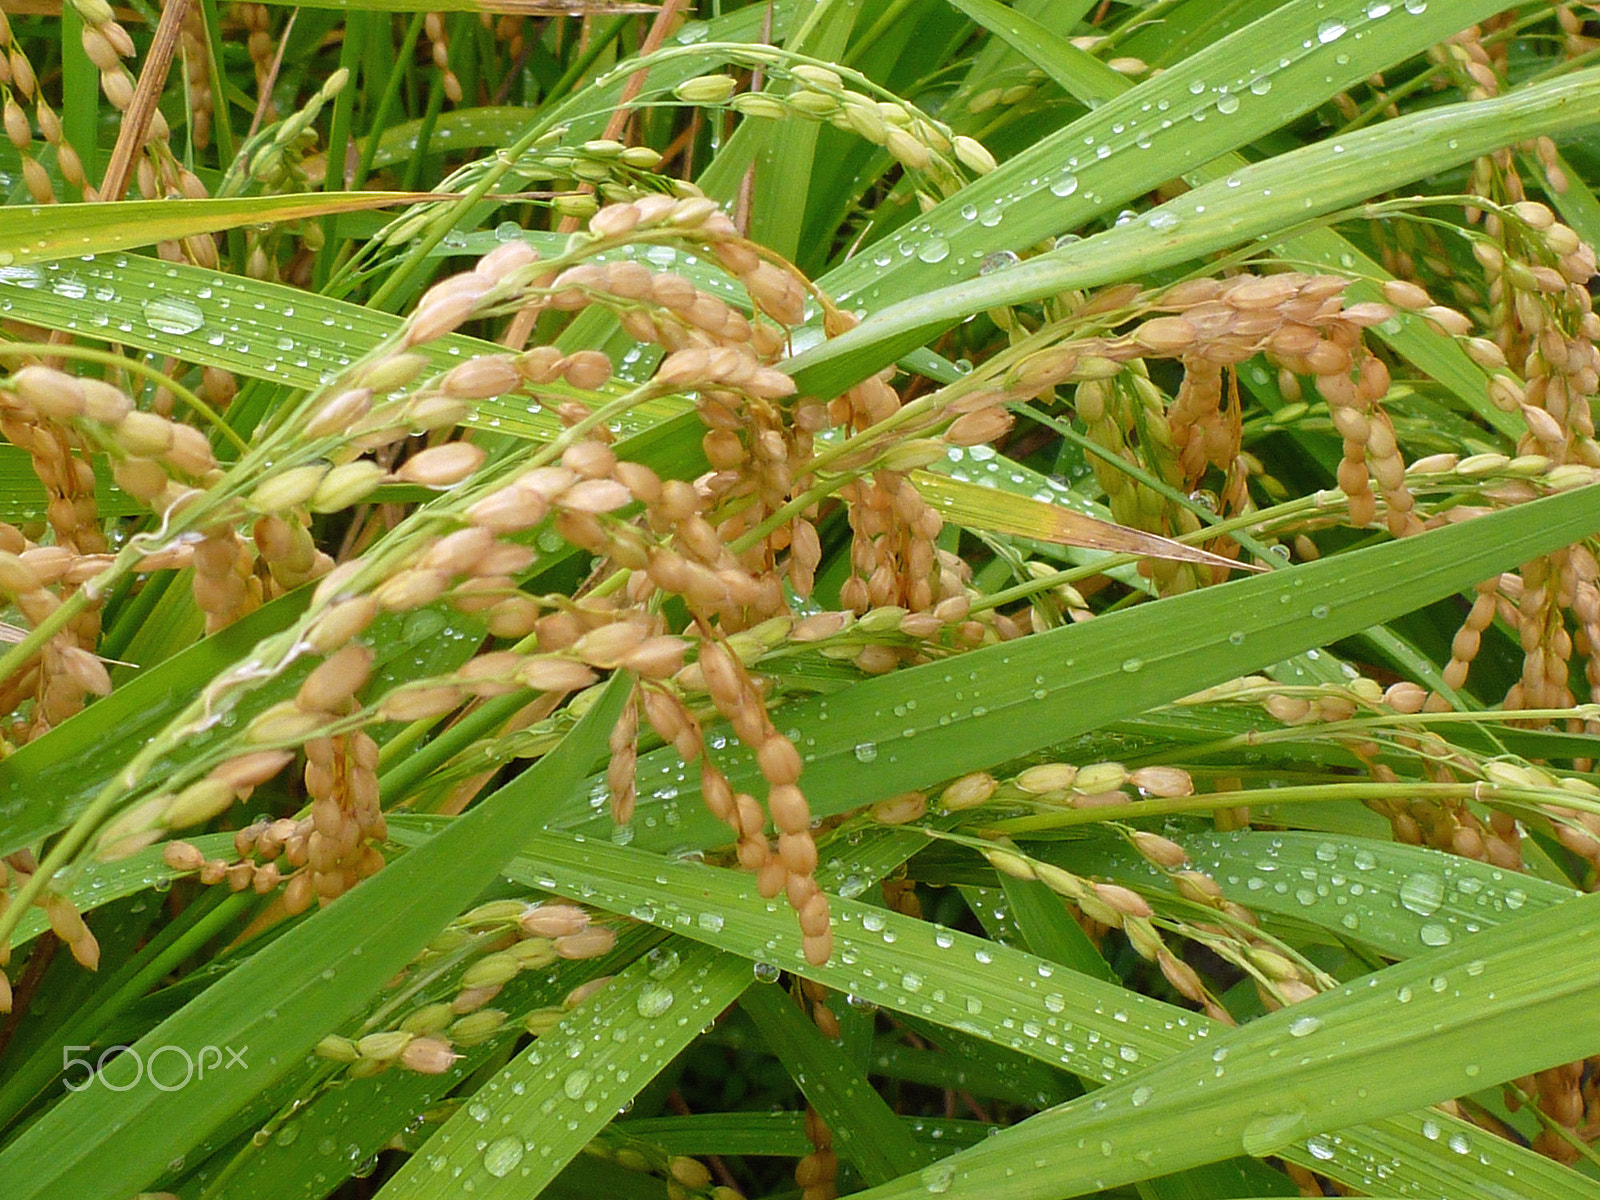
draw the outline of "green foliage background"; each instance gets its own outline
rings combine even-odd
[[[1096,618],[876,677],[795,646],[769,648],[776,723],[804,749],[807,798],[829,825],[819,877],[836,900],[833,959],[808,965],[791,914],[739,873],[698,861],[728,841],[669,748],[643,754],[638,812],[625,840],[591,803],[622,685],[521,734],[501,731],[509,701],[451,729],[386,727],[380,773],[392,862],[337,903],[262,933],[249,923],[266,901],[176,882],[157,845],[110,864],[72,853],[61,882],[104,948],[93,977],[60,956],[40,974],[0,1056],[0,1176],[6,1196],[117,1199],[155,1188],[187,1197],[661,1196],[674,1155],[717,1156],[748,1195],[793,1191],[780,1160],[809,1152],[798,1110],[808,1103],[835,1132],[840,1191],[869,1197],[1246,1197],[1297,1194],[1284,1162],[1374,1197],[1600,1197],[1592,1150],[1565,1167],[1528,1149],[1539,1118],[1506,1108],[1504,1083],[1600,1053],[1599,919],[1586,863],[1559,846],[1542,803],[1600,812],[1584,795],[1491,777],[1470,795],[1529,824],[1526,875],[1393,840],[1335,732],[1280,725],[1253,706],[1175,702],[1253,672],[1289,688],[1344,687],[1343,663],[1433,687],[1474,584],[1600,532],[1600,499],[1585,485],[1405,540],[1339,532],[1321,557],[1180,596],[1149,597],[1130,556],[1050,547],[1033,498],[1051,473],[1070,482],[1077,511],[1107,515],[1080,444],[1025,416],[1003,467],[969,451],[966,537],[978,589],[1027,618],[1030,556],[1068,572],[1050,582],[1117,581]],[[999,167],[937,191],[847,128],[698,111],[692,177],[862,323],[827,340],[814,316],[783,365],[805,394],[829,397],[886,366],[946,383],[1007,344],[994,316],[1079,290],[1167,283],[1249,258],[1350,275],[1353,299],[1380,294],[1378,229],[1417,221],[1457,229],[1472,160],[1541,135],[1559,144],[1569,187],[1544,198],[1588,242],[1600,240],[1594,147],[1600,83],[1591,52],[1563,56],[1552,6],[1467,0],[1169,0],[1094,5],[1063,0],[854,0],[706,7],[641,56],[652,11],[523,18],[519,61],[472,4],[441,4],[459,105],[418,43],[423,6],[367,0],[268,9],[283,54],[273,93],[286,116],[345,68],[285,183],[236,172],[284,127],[248,134],[257,86],[238,28],[201,0],[218,104],[208,148],[188,142],[181,70],[161,100],[175,148],[216,197],[32,206],[10,154],[11,203],[0,214],[0,314],[13,341],[32,326],[185,373],[221,367],[243,384],[224,420],[241,437],[392,337],[426,285],[514,237],[556,257],[568,244],[544,193],[573,182],[549,161],[597,139],[639,68],[633,143],[665,151],[692,119],[673,88],[725,70],[786,96],[796,63],[820,63],[909,101],[990,148]],[[310,599],[302,588],[207,639],[184,587],[118,598],[106,624],[117,690],[0,763],[0,852],[61,848],[107,818],[124,771],[180,772],[228,733],[164,744],[208,686],[245,660],[267,661]],[[537,892],[578,900],[626,927],[612,956],[525,973],[497,1004],[520,1019],[603,973],[610,984],[534,1040],[516,1019],[442,1075],[347,1080],[311,1051],[327,1035],[392,1027],[390,980],[475,902]],[[984,839],[1147,896],[1159,916],[1196,922],[1206,915],[1126,847],[1128,824],[1170,835],[1286,948],[1330,977],[1324,995],[1267,1015],[1247,986],[1224,997],[1239,1026],[1207,1020],[1113,937],[1096,946],[1042,883],[999,874],[976,849]],[[1220,792],[1099,809],[1020,809],[883,826],[857,811],[901,792],[1054,760],[1182,765]],[[1376,329],[1415,401],[1396,424],[1407,452],[1516,453],[1522,420],[1488,401],[1485,372],[1450,336],[1409,314]],[[1515,632],[1499,629],[1456,709],[1426,726],[1459,753],[1590,779],[1592,705],[1518,728],[1493,708],[1517,673]],[[1317,413],[1287,408],[1268,371],[1245,366],[1248,444],[1280,486],[1283,524],[1322,513],[1338,443]],[[75,143],[102,166],[118,132],[67,14],[11,18]],[[483,632],[443,604],[374,626],[382,688],[453,671]],[[166,1092],[115,1057],[86,1090],[63,1086],[62,1048],[247,1046],[249,1066]],[[619,447],[666,478],[705,470],[689,405],[667,396],[625,414]],[[1511,43],[1503,95],[1472,100],[1429,50],[1473,22]],[[557,435],[555,419],[510,395],[481,402],[466,422],[496,462]],[[566,351],[598,347],[641,378],[651,366],[611,319],[594,310],[551,334]],[[42,495],[22,453],[0,445],[0,509],[15,522],[36,518]],[[771,982],[775,969],[829,989],[842,1037],[826,1039]],[[217,233],[221,270],[158,260],[153,241]],[[434,367],[493,350],[486,322],[425,347]],[[503,772],[462,817],[437,814],[450,785],[485,769]],[[284,267],[304,252],[302,286],[250,277],[247,251],[259,243]],[[878,882],[917,884],[929,921],[885,909]],[[132,532],[146,515],[104,479],[100,514]],[[245,714],[294,694],[297,666],[253,691]],[[13,932],[15,964],[50,935],[33,909]],[[732,744],[718,753],[736,787],[759,780],[749,755]],[[836,597],[849,546],[833,538],[818,592]],[[224,817],[194,843],[225,856],[240,820]],[[1211,814],[1242,803],[1259,827],[1218,833]],[[729,281],[678,252],[674,267],[709,288]],[[158,13],[137,5],[128,25],[143,52]],[[531,590],[574,586],[558,560]],[[426,497],[391,484],[378,498],[419,507]],[[293,813],[283,790],[250,804]],[[1396,787],[1430,786],[1412,761]]]

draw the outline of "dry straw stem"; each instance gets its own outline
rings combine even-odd
[[[132,177],[135,158],[144,144],[175,52],[182,37],[182,26],[187,17],[190,0],[169,0],[163,7],[155,34],[145,55],[143,68],[131,102],[123,113],[116,144],[111,155],[100,191],[100,200],[120,200]]]

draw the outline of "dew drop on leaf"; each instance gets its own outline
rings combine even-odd
[[[643,987],[639,992],[635,1002],[636,1010],[641,1017],[652,1019],[662,1016],[672,1007],[675,999],[673,991],[663,983],[652,983]]]
[[[1242,1133],[1242,1145],[1245,1152],[1253,1157],[1262,1157],[1280,1149],[1295,1137],[1306,1122],[1306,1115],[1301,1110],[1259,1117],[1249,1122]]]
[[[176,296],[158,296],[144,302],[143,309],[146,322],[152,329],[162,333],[179,336],[191,334],[201,329],[204,323],[204,314],[192,301]]]
[[[1421,916],[1429,916],[1438,910],[1443,901],[1444,889],[1443,883],[1437,876],[1421,873],[1410,875],[1402,884],[1399,893],[1402,905],[1408,910]]]
[[[955,1171],[954,1165],[947,1162],[940,1162],[923,1169],[919,1177],[925,1188],[931,1194],[942,1194],[949,1191],[954,1181]]]
[[[587,1092],[592,1080],[592,1074],[588,1070],[578,1069],[568,1074],[563,1083],[563,1092],[569,1099],[578,1100]]]
[[[504,1178],[520,1164],[524,1151],[522,1140],[517,1137],[504,1137],[491,1142],[483,1151],[483,1168],[489,1174],[497,1178]]]

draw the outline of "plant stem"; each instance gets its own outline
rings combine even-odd
[[[0,356],[59,357],[91,362],[124,370],[149,380],[167,389],[221,432],[224,438],[243,454],[249,451],[250,445],[223,420],[221,416],[198,396],[171,377],[141,361],[113,353],[68,343],[0,342]]]
[[[1217,809],[1264,803],[1321,802],[1379,799],[1410,800],[1417,799],[1494,801],[1529,809],[1554,804],[1580,811],[1600,813],[1600,802],[1559,788],[1512,787],[1487,782],[1437,783],[1406,781],[1391,784],[1360,780],[1348,783],[1303,785],[1266,789],[1249,789],[1173,798],[1155,798],[1084,809],[1069,808],[999,821],[988,830],[1010,836],[1112,821],[1211,812]]]

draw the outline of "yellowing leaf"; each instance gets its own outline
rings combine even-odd
[[[1173,540],[1081,514],[1061,506],[964,481],[918,472],[913,478],[919,492],[928,503],[948,519],[966,528],[1066,545],[1250,571],[1261,571],[1267,568],[1218,556]]]
[[[247,225],[297,220],[337,213],[365,210],[427,199],[427,193],[393,192],[354,192],[330,196],[321,194],[221,199],[172,199],[9,207],[0,211],[0,268],[14,268],[26,264],[133,248]]]

